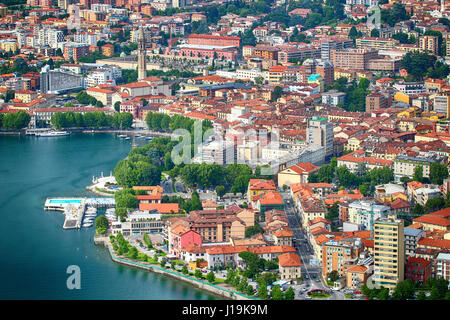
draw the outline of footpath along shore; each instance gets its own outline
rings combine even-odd
[[[65,128],[61,130],[73,133],[107,133],[136,134],[143,134],[151,136],[171,137],[172,135],[177,136],[181,136],[170,132],[162,132],[145,129],[127,129],[119,130],[121,129],[101,128],[97,129],[87,128]],[[0,135],[26,135],[26,127],[25,129],[15,130],[0,130]],[[47,128],[50,129],[52,128]]]
[[[247,296],[235,290],[232,290],[204,281],[195,278],[172,270],[170,270],[151,264],[116,256],[108,237],[104,237],[94,236],[94,243],[98,245],[103,245],[107,247],[112,260],[117,263],[139,268],[168,276],[188,283],[201,289],[223,297],[227,299],[238,300],[260,300],[259,298]]]

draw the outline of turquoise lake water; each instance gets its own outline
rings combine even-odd
[[[102,133],[100,134],[74,134],[65,137],[51,138],[40,138],[29,136],[0,136],[0,252],[1,256],[0,271],[0,299],[154,299],[158,300],[211,299],[221,299],[186,284],[161,275],[117,264],[111,261],[106,247],[93,245],[94,228],[75,230],[63,230],[64,215],[60,212],[43,210],[46,197],[75,197],[96,196],[85,190],[93,175],[98,176],[103,171],[106,176],[113,170],[117,162],[125,157],[131,148],[131,142],[116,138],[114,134]],[[69,276],[66,271],[69,265],[78,265],[81,271],[81,290],[68,290],[66,283]]]

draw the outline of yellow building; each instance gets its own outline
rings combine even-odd
[[[260,179],[250,179],[248,187],[247,198],[249,202],[256,201],[260,195],[268,191],[276,191],[276,187],[274,181],[270,180]]]
[[[0,4],[0,17],[5,17],[8,13],[8,7],[6,5],[2,4]]]
[[[28,103],[32,101],[33,99],[37,97],[37,92],[29,90],[19,90],[15,92],[15,99],[19,99],[22,100],[23,103]]]
[[[374,223],[374,283],[387,288],[391,291],[395,288],[398,283],[404,280],[404,261],[405,257],[404,244],[404,224],[403,220],[398,220],[385,218],[383,219],[377,219]]]
[[[6,52],[10,51],[14,52],[18,49],[18,45],[16,41],[8,39],[3,39],[5,40],[0,40],[0,46],[1,50]]]
[[[410,104],[410,97],[406,94],[401,92],[397,92],[396,94],[395,92],[394,99],[395,101],[399,101],[404,102],[408,104]]]
[[[319,85],[319,92],[323,92],[324,90],[324,81],[323,77],[319,74],[311,74],[308,79],[308,83],[314,83]]]

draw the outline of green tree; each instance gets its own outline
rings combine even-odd
[[[377,295],[378,300],[389,300],[390,298],[389,291],[390,290],[384,287],[382,287],[379,291]]]
[[[328,280],[333,282],[339,279],[339,273],[335,270],[332,271],[327,274],[327,278]]]
[[[423,166],[420,165],[415,168],[413,178],[414,181],[423,182],[424,177],[423,176]]]
[[[267,284],[265,282],[264,285],[259,285],[258,290],[258,296],[263,299],[266,299],[268,296]]]
[[[226,191],[225,187],[222,185],[218,186],[217,185],[215,189],[217,196],[222,197],[225,195]]]
[[[252,237],[253,235],[258,234],[258,233],[263,234],[263,231],[264,232],[262,228],[259,224],[255,224],[254,226],[251,226],[246,229],[245,233],[245,237],[248,238]]]
[[[276,86],[273,91],[272,94],[271,102],[272,101],[276,101],[282,96],[283,90],[280,86]]]
[[[414,285],[410,279],[399,282],[394,290],[393,295],[393,299],[398,300],[403,300],[410,299],[414,298],[415,294],[415,289]]]
[[[108,226],[108,221],[104,215],[100,215],[96,218],[95,222],[95,226],[98,234],[105,234],[107,230]]]
[[[420,291],[418,295],[417,294],[417,299],[420,300],[426,300],[426,295],[424,291]]]
[[[138,206],[138,201],[136,197],[137,196],[134,196],[130,190],[131,189],[123,189],[123,190],[116,191],[114,196],[116,204],[116,207],[131,208],[137,208]]]
[[[194,276],[199,279],[200,279],[204,276],[202,276],[202,271],[201,273],[200,269],[197,268],[194,273]]]
[[[449,174],[448,169],[446,166],[439,163],[432,163],[430,166],[430,175],[429,173],[430,180],[432,184],[442,185],[443,181],[443,180],[447,178]]]
[[[138,256],[138,251],[136,247],[132,246],[129,250],[127,256],[128,258],[132,259],[136,259]]]
[[[379,30],[374,28],[374,29],[371,30],[371,32],[370,36],[373,37],[379,37],[380,35],[380,34]]]
[[[358,36],[358,32],[356,28],[354,27],[356,26],[352,26],[349,32],[348,37],[353,39],[357,37]]]
[[[415,217],[421,216],[425,214],[425,212],[423,206],[418,203],[416,203],[414,209],[413,207],[412,215]]]
[[[437,198],[430,199],[426,202],[425,207],[425,208],[428,213],[440,210],[444,208],[445,206],[445,201],[443,198],[439,197]]]
[[[276,286],[273,286],[271,292],[271,296],[273,300],[284,300],[283,293],[278,285],[274,285]]]
[[[186,264],[184,264],[181,271],[182,271],[182,273],[186,275],[187,273],[188,275],[188,270]]]
[[[216,282],[215,281],[215,275],[213,271],[211,271],[207,274],[206,279],[206,280],[212,283]]]
[[[293,289],[291,288],[293,287],[290,287],[286,290],[285,295],[285,300],[294,300],[295,296],[295,293]]]

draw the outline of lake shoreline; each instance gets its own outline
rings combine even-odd
[[[255,297],[248,297],[234,290],[230,291],[229,289],[219,287],[219,286],[184,275],[177,272],[152,265],[148,265],[125,258],[120,258],[115,256],[108,237],[94,237],[94,243],[97,245],[102,245],[106,247],[112,260],[117,263],[161,274],[184,282],[204,291],[211,293],[227,300],[260,300]]]

